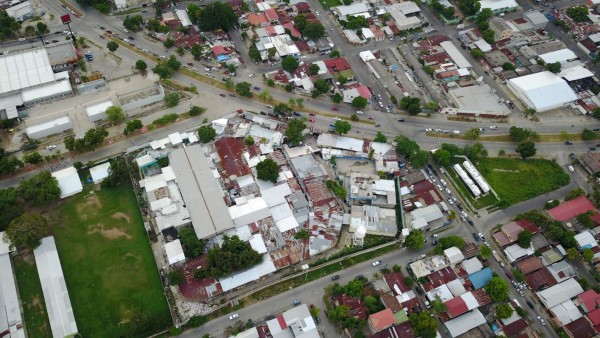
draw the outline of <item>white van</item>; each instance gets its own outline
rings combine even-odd
[[[457,135],[461,133],[459,132],[461,131],[455,130],[454,129],[453,134]]]
[[[570,165],[569,164],[568,169],[570,172],[574,172],[575,170],[573,166]]]

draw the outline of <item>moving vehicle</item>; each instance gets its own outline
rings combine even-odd
[[[401,118],[396,120],[399,122],[405,122],[405,119]]]
[[[227,96],[223,93],[218,94],[222,97],[226,97]]]
[[[571,141],[567,141],[566,140],[565,145],[573,145],[573,142]]]
[[[239,314],[237,313],[235,313],[229,316],[230,321],[231,320],[235,319],[239,317]]]
[[[363,111],[359,110],[355,112],[357,113],[355,114],[362,115],[365,113]]]
[[[542,317],[538,315],[537,318],[541,323],[544,327],[545,325],[545,321]]]
[[[334,111],[337,111],[339,109],[335,106],[334,105],[331,109]]]
[[[378,261],[374,261],[372,264],[373,267],[377,266],[381,264],[381,261],[377,260]]]
[[[534,309],[534,304],[530,301],[528,300],[526,301],[529,307],[533,309]]]
[[[297,299],[295,299],[293,303],[294,306],[297,306],[301,304],[302,303],[301,300]]]
[[[488,128],[491,130],[496,130],[499,128],[497,126],[493,125]]]
[[[330,278],[333,280],[337,280],[341,277],[339,275],[335,275]]]
[[[575,172],[575,170],[573,166],[569,165],[568,168],[569,171],[571,172]]]

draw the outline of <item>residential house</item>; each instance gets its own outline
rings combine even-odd
[[[370,315],[367,321],[370,331],[374,334],[378,332],[382,331],[390,327],[396,323],[396,319],[391,309],[387,308],[386,309],[376,313]]]

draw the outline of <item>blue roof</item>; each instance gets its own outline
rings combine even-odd
[[[488,267],[479,271],[469,275],[468,278],[470,280],[473,285],[474,289],[479,289],[483,287],[491,280],[492,276],[492,270]]]

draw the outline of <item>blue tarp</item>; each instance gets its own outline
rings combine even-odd
[[[479,289],[483,287],[489,282],[492,277],[492,270],[488,267],[484,269],[483,269],[468,276],[468,278],[471,282],[473,285],[474,289]]]
[[[217,58],[218,61],[221,62],[228,59],[230,57],[227,55],[218,55]]]

